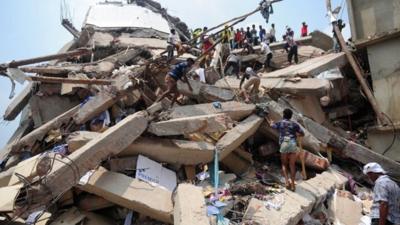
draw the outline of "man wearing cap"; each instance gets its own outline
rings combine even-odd
[[[241,94],[243,94],[245,98],[245,102],[248,103],[250,102],[250,98],[249,93],[258,93],[259,88],[260,84],[260,78],[254,71],[251,67],[247,67],[245,72],[242,77],[239,88],[241,89]],[[243,85],[244,82],[246,79],[249,80]],[[242,84],[243,86],[243,88],[242,89]]]
[[[400,224],[400,189],[396,182],[390,179],[386,174],[385,170],[377,163],[369,163],[364,166],[363,172],[374,182],[374,190],[373,204],[371,208],[371,225],[396,225]]]

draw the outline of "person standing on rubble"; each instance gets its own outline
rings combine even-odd
[[[258,44],[258,33],[255,25],[254,24],[252,25],[251,36],[253,46],[257,46]]]
[[[245,73],[244,73],[240,82],[240,87],[239,85],[240,91],[241,89],[240,95],[243,95],[245,98],[245,102],[248,103],[250,102],[250,94],[258,93],[260,84],[261,81],[259,76],[254,71],[251,67],[247,67]],[[249,80],[243,85],[244,82],[246,79]],[[243,86],[243,88],[242,89],[242,84]]]
[[[291,120],[293,114],[292,110],[287,108],[283,112],[283,120],[275,123],[273,121],[269,121],[271,127],[279,131],[279,139],[281,158],[282,170],[283,176],[284,174],[285,180],[286,188],[291,189],[289,190],[295,191],[295,185],[296,165],[295,165],[297,158],[298,154],[297,141],[297,136],[304,136],[304,132],[299,125],[295,122]],[[288,167],[290,170],[290,182],[289,180],[288,171]]]
[[[308,26],[305,21],[304,23],[303,21],[301,29],[301,37],[305,37],[308,36]]]
[[[264,65],[265,69],[267,68],[271,68],[271,62],[273,55],[269,45],[269,41],[267,40],[266,40],[261,43],[261,52],[262,52],[266,55],[266,59]]]
[[[170,34],[167,40],[167,44],[168,61],[172,59],[173,58],[175,49],[179,50],[179,45],[180,45],[179,41],[179,37],[176,33],[175,29],[171,29]]]
[[[179,92],[177,88],[177,84],[178,80],[183,80],[188,86],[190,91],[194,91],[193,90],[186,75],[194,64],[195,63],[193,59],[189,57],[186,61],[175,65],[174,69],[169,72],[165,77],[165,83],[167,87],[167,90],[155,101],[158,102],[160,101],[172,93],[173,97],[170,108],[171,107],[172,107],[177,99],[179,95]]]
[[[272,22],[271,27],[269,31],[269,35],[270,43],[272,43],[276,42],[276,38],[275,34],[276,36],[275,24],[273,23]]]
[[[374,188],[373,203],[371,207],[371,225],[395,225],[400,224],[400,189],[396,182],[395,182],[386,175],[386,171],[377,163],[372,162],[365,165],[363,169],[363,173],[368,176],[370,180],[374,182]]]
[[[238,48],[242,48],[243,39],[243,35],[241,30],[239,29],[237,29],[235,35],[235,44],[234,48],[236,49]]]
[[[296,64],[298,64],[298,46],[296,41],[295,41],[293,36],[289,34],[285,36],[286,40],[285,50],[288,52],[288,60],[289,64],[292,64],[293,57]]]

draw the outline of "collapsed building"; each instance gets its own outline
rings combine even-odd
[[[114,2],[99,3],[89,9],[83,28],[79,31],[67,20],[63,20],[63,25],[75,37],[58,54],[33,59],[14,61],[0,65],[1,73],[16,82],[30,81],[27,87],[12,100],[4,115],[4,120],[11,121],[21,115],[20,125],[1,152],[0,195],[0,224],[183,224],[270,224],[295,225],[301,222],[305,224],[360,224],[368,214],[371,201],[367,182],[361,174],[360,165],[373,161],[379,162],[394,179],[400,179],[400,165],[395,157],[379,151],[382,143],[370,144],[377,130],[388,131],[393,127],[379,123],[369,100],[360,89],[360,83],[347,51],[336,53],[331,51],[332,38],[318,31],[299,39],[299,65],[288,65],[282,42],[270,44],[274,57],[272,63],[274,71],[263,71],[264,57],[256,46],[251,54],[236,49],[244,66],[256,69],[261,77],[260,93],[252,97],[253,103],[247,105],[239,94],[239,79],[224,74],[224,54],[221,44],[216,44],[212,62],[206,69],[206,83],[191,78],[192,91],[180,81],[177,87],[182,94],[177,107],[169,108],[170,99],[156,102],[157,96],[165,89],[164,77],[173,64],[191,58],[197,59],[200,54],[195,48],[169,62],[163,55],[167,46],[166,39],[171,28],[176,29],[183,41],[189,41],[190,33],[187,26],[177,18],[170,16],[160,4],[150,0],[137,0],[125,4]],[[292,192],[283,188],[277,156],[278,133],[269,126],[264,117],[277,121],[281,119],[284,108],[293,108],[294,118],[305,131],[301,152],[303,160],[296,191]],[[379,104],[392,119],[397,118],[382,89],[388,88],[379,82],[379,57],[372,54],[382,50],[374,45],[385,45],[384,30],[374,31],[377,37],[370,41],[361,40],[372,35],[360,27],[366,22],[355,16],[351,20],[354,39],[359,50],[353,53],[360,64],[357,68],[361,71],[371,71],[375,94]],[[384,3],[371,1],[367,4],[349,0],[353,14],[369,13],[368,9]],[[384,8],[399,15],[398,7]],[[363,46],[368,46],[369,65]]]

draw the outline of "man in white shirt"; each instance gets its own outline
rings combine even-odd
[[[371,225],[396,225],[400,224],[400,189],[396,182],[392,180],[386,175],[386,171],[377,163],[369,163],[364,166],[363,172],[374,182],[374,190],[373,203],[371,207]]]
[[[261,43],[261,52],[265,54],[266,55],[266,59],[264,65],[265,68],[271,68],[271,62],[273,55],[269,45],[269,41],[267,40],[265,40],[265,41]]]
[[[175,29],[171,29],[171,32],[167,40],[167,44],[168,60],[171,60],[173,58],[174,54],[174,52],[175,48],[179,49],[178,48],[180,41],[179,37],[176,33]]]
[[[275,24],[271,24],[271,27],[269,31],[270,43],[272,43],[276,42],[276,39],[275,34],[276,36]]]

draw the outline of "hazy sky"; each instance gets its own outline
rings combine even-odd
[[[0,0],[0,7],[3,11],[0,15],[0,27],[2,31],[0,35],[0,63],[18,59],[22,59],[55,53],[66,43],[73,38],[60,24],[61,8],[60,0]],[[258,5],[259,0],[158,0],[172,15],[180,17],[184,21],[192,28],[217,25],[227,20],[247,13],[255,9]],[[286,25],[292,27],[298,36],[302,21],[307,22],[311,31],[317,29],[330,33],[329,21],[325,16],[325,0],[285,0],[274,5],[274,13],[270,18],[270,23],[275,23],[279,38]],[[99,0],[64,0],[67,2],[69,14],[72,18],[74,24],[77,28],[81,28],[87,9],[91,4],[95,4]],[[10,102],[8,98],[11,86],[8,79],[0,77],[0,113],[2,114]],[[0,125],[0,148],[4,145],[17,127],[19,121],[8,123],[2,121]],[[257,13],[244,22],[242,26],[254,24],[266,26],[261,14]],[[345,0],[332,0],[332,6],[345,6]],[[347,7],[342,14],[343,20],[347,23]],[[21,92],[22,86],[17,84],[17,93]],[[348,28],[345,32],[345,37],[350,33]]]

